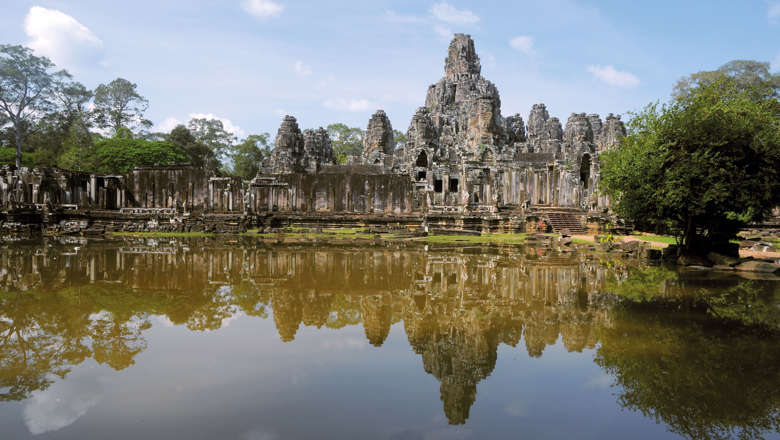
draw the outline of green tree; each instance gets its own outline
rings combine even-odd
[[[332,143],[333,151],[336,156],[337,162],[341,164],[346,163],[347,156],[354,155],[361,155],[363,147],[363,140],[365,133],[361,128],[355,127],[349,127],[342,123],[336,123],[328,126],[327,131]]]
[[[201,118],[192,118],[188,124],[188,128],[196,140],[208,146],[214,153],[216,157],[220,162],[224,162],[229,156],[230,151],[236,140],[236,136],[226,130],[222,121],[217,119]]]
[[[771,74],[770,69],[770,63],[747,60],[733,60],[712,71],[701,71],[680,79],[676,84],[673,91],[673,97],[678,98],[683,97],[699,87],[707,85],[725,77],[733,79],[737,87],[744,90],[760,88],[771,96],[777,97],[780,90],[780,74]]]
[[[78,147],[79,152],[91,148],[92,136],[89,131],[91,124],[91,112],[86,108],[92,97],[92,92],[80,83],[68,79],[61,82],[55,89],[54,98],[58,106],[58,111],[52,113],[44,118],[37,124],[37,128],[28,138],[23,150],[32,151],[31,157],[34,165],[43,165],[48,166],[58,164],[60,157],[70,148]]]
[[[116,133],[121,127],[132,129],[140,127],[148,128],[152,125],[151,121],[144,119],[143,116],[148,107],[148,100],[137,92],[137,85],[123,78],[117,78],[109,83],[100,85],[96,88],[94,96],[95,118],[98,125],[103,128],[109,128]]]
[[[601,154],[601,188],[614,199],[614,209],[619,215],[645,227],[665,228],[677,236],[687,251],[704,251],[726,241],[742,226],[749,222],[760,221],[772,208],[780,203],[780,101],[769,93],[767,85],[746,88],[733,78],[723,77],[715,81],[697,86],[668,105],[651,104],[633,117],[629,124],[629,134],[623,141],[620,148]]]
[[[395,148],[401,148],[405,146],[407,140],[406,135],[402,132],[398,130],[393,130],[394,140],[395,144]]]
[[[231,156],[233,164],[233,174],[244,179],[253,179],[257,174],[260,166],[265,159],[270,156],[271,150],[269,143],[270,134],[266,133],[258,135],[250,135],[242,142],[234,146],[232,150]]]
[[[187,162],[188,156],[182,149],[167,142],[153,141],[147,141],[143,139],[136,139],[125,137],[116,137],[108,139],[101,139],[95,143],[94,151],[91,155],[95,165],[92,171],[102,173],[112,173],[124,174],[139,166],[169,165],[179,163]]]
[[[11,124],[16,152],[15,165],[19,168],[22,164],[22,145],[25,139],[39,121],[58,107],[53,98],[55,90],[62,80],[70,76],[66,71],[52,71],[56,67],[48,58],[35,56],[30,49],[16,45],[0,45],[0,111],[7,122]]]
[[[619,405],[664,423],[670,431],[688,439],[760,439],[780,429],[780,398],[777,385],[780,380],[780,371],[776,366],[780,359],[776,332],[765,336],[764,329],[738,325],[718,325],[715,320],[691,319],[692,314],[674,308],[625,305],[611,310],[613,324],[600,329],[600,345],[593,361],[615,380],[616,397]]]
[[[95,168],[93,136],[84,124],[80,123],[75,123],[70,126],[67,136],[63,142],[61,154],[55,158],[57,166],[64,169],[78,171],[89,171]],[[37,163],[43,163],[44,159],[36,156]]]
[[[189,158],[189,162],[194,166],[200,168],[204,168],[212,172],[218,170],[220,166],[215,154],[210,147],[201,142],[197,141],[188,128],[183,125],[177,125],[166,138],[167,142],[184,150]]]

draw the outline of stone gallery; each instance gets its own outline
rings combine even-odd
[[[369,120],[361,156],[349,156],[346,164],[337,164],[328,134],[323,128],[302,130],[294,117],[286,115],[277,133],[273,152],[252,181],[209,175],[188,165],[139,168],[124,176],[102,176],[51,169],[0,169],[0,199],[6,228],[40,224],[59,230],[231,230],[248,226],[273,227],[292,223],[430,225],[459,229],[521,231],[542,221],[555,230],[583,231],[589,221],[605,214],[610,202],[597,191],[599,176],[598,153],[617,145],[626,132],[619,116],[573,113],[563,126],[558,118],[550,116],[545,104],[533,104],[527,122],[518,114],[503,117],[498,89],[481,75],[480,61],[471,36],[457,33],[449,46],[442,79],[428,88],[424,105],[412,116],[405,145],[395,149],[392,124],[384,111],[378,110]]]

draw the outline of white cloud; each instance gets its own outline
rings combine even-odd
[[[422,17],[411,15],[403,15],[399,14],[392,10],[388,10],[386,13],[386,17],[387,21],[394,23],[424,23],[426,20]]]
[[[99,63],[102,52],[103,42],[85,26],[69,15],[57,10],[34,6],[29,11],[25,18],[24,29],[30,40],[27,45],[38,53],[49,58],[57,65],[76,71],[80,66]]]
[[[189,115],[190,119],[213,119],[220,120],[223,124],[224,129],[240,138],[246,137],[246,132],[227,118],[219,117],[211,113],[206,114],[202,113],[190,113]]]
[[[438,24],[434,26],[434,30],[441,40],[446,42],[452,39],[454,34],[451,29],[442,25]]]
[[[372,102],[366,99],[346,99],[340,98],[338,99],[329,99],[323,102],[323,106],[328,109],[352,112],[357,112],[368,111],[379,107]]]
[[[517,36],[509,41],[510,46],[514,49],[524,53],[530,55],[534,52],[533,45],[533,37],[525,35]]]
[[[464,25],[477,23],[481,19],[470,10],[459,10],[454,7],[445,1],[443,1],[433,5],[431,8],[431,12],[436,19],[448,23],[460,25]]]
[[[586,70],[600,80],[609,85],[622,88],[632,88],[638,86],[640,82],[639,78],[629,72],[619,71],[610,65],[605,66],[593,65],[589,65]]]
[[[174,117],[169,117],[164,120],[153,127],[152,131],[159,133],[168,133],[172,130],[177,126],[183,123],[178,119]]]
[[[301,77],[301,78],[309,76],[312,74],[312,70],[310,66],[306,65],[303,61],[299,60],[294,64],[294,70],[297,76]]]
[[[777,21],[778,18],[780,18],[780,1],[776,2],[772,2],[768,3],[768,7],[767,14],[768,19],[773,22]]]
[[[71,374],[68,381],[56,381],[49,387],[43,390],[38,390],[32,393],[31,398],[26,401],[23,410],[23,416],[24,422],[31,434],[36,435],[58,430],[71,425],[99,403],[103,396],[102,388],[95,370],[82,368]]]
[[[258,18],[262,19],[277,18],[284,10],[284,5],[275,2],[271,0],[245,0],[242,5],[245,11]]]

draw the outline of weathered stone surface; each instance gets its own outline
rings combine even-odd
[[[431,110],[431,117],[437,136],[443,135],[439,143],[445,149],[455,148],[461,156],[478,156],[483,153],[482,145],[498,145],[505,139],[504,122],[501,116],[499,94],[495,86],[481,76],[480,62],[470,36],[463,34],[456,34],[450,45],[445,67],[445,76],[437,83],[429,87],[424,106]]]
[[[506,122],[507,140],[509,145],[525,142],[526,140],[525,126],[524,125],[523,118],[518,114],[517,114],[506,117]]]
[[[704,266],[709,267],[713,264],[707,259],[703,257],[697,255],[689,254],[683,254],[678,257],[677,262],[678,265],[687,266]]]
[[[739,263],[739,259],[737,258],[727,256],[714,252],[709,252],[707,255],[707,259],[716,265],[734,266]]]
[[[305,130],[303,134],[304,140],[304,145],[302,163],[309,173],[317,172],[322,165],[335,163],[334,155],[331,142],[328,133],[324,128],[321,127],[315,130],[311,129]]]
[[[601,136],[603,123],[599,115],[594,113],[587,115],[593,134],[593,141],[596,145],[600,145],[601,141]]]
[[[284,118],[277,132],[274,144],[274,149],[269,161],[269,167],[276,173],[286,173],[300,171],[300,163],[303,155],[304,139],[295,117],[287,115]]]
[[[738,271],[752,272],[767,273],[780,273],[780,264],[764,262],[762,261],[746,261],[733,267]]]
[[[303,172],[316,173],[322,165],[334,163],[334,155],[328,133],[321,127],[315,130],[309,129],[302,133],[295,117],[289,115],[284,117],[276,136],[274,144],[274,149],[271,156],[264,167],[275,174],[282,174],[296,172]]]
[[[389,119],[383,110],[377,110],[372,116],[369,121],[364,139],[363,155],[367,163],[372,163],[376,160],[381,160],[378,154],[392,155],[395,147],[393,129]]]
[[[620,143],[621,139],[626,136],[626,130],[624,125],[619,116],[616,116],[610,113],[606,118],[599,137],[600,144],[599,145],[599,151],[607,150],[616,146]]]
[[[541,141],[545,131],[545,124],[549,118],[549,115],[545,105],[541,103],[539,104],[534,104],[531,109],[528,121],[528,127],[527,131],[528,135],[528,139],[531,144],[536,144],[540,139]]]

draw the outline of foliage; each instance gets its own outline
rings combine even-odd
[[[186,162],[188,158],[186,153],[182,149],[167,142],[151,141],[121,137],[102,139],[94,143],[94,150],[89,156],[85,168],[90,171],[101,173],[127,173],[137,166],[167,165]]]
[[[93,136],[83,124],[73,124],[70,128],[68,135],[63,143],[62,152],[56,159],[56,165],[63,169],[78,171],[92,171],[86,167],[93,163],[92,156],[94,152]]]
[[[680,79],[674,87],[673,96],[678,99],[688,95],[698,88],[711,84],[725,77],[733,79],[739,89],[746,90],[760,88],[766,92],[768,97],[777,97],[780,90],[780,74],[771,74],[770,69],[770,63],[747,60],[733,60],[713,71],[702,71]]]
[[[182,149],[187,155],[189,159],[189,163],[198,168],[204,168],[210,172],[215,172],[220,166],[215,154],[209,146],[195,139],[195,138],[188,128],[183,125],[177,125],[166,138],[167,142]]]
[[[393,134],[394,138],[395,148],[400,148],[404,147],[407,141],[406,134],[398,130],[393,130]]]
[[[0,147],[0,165],[14,165],[16,161],[16,149],[12,147]],[[22,166],[30,166],[33,162],[33,157],[32,153],[23,152],[21,158]]]
[[[188,128],[196,140],[209,147],[219,161],[223,162],[227,158],[231,148],[236,141],[236,136],[225,129],[222,121],[217,119],[197,118],[189,120]]]
[[[271,149],[268,141],[270,136],[267,132],[259,135],[250,135],[242,142],[232,147],[231,152],[231,156],[233,164],[233,174],[244,179],[252,179],[257,175],[260,165],[271,153]]]
[[[780,429],[780,417],[777,384],[780,379],[780,371],[776,367],[780,359],[775,337],[763,337],[750,328],[719,325],[711,320],[690,319],[695,315],[683,312],[642,306],[617,307],[612,314],[615,325],[603,329],[595,362],[614,378],[619,405],[667,424],[670,431],[691,439],[721,439],[725,438],[760,439],[767,433]]]
[[[16,148],[15,165],[21,167],[22,153],[22,144],[33,128],[40,120],[57,108],[56,102],[52,98],[54,91],[69,75],[65,70],[53,72],[55,66],[48,58],[35,56],[30,49],[16,45],[0,45],[0,113],[5,121],[11,124],[13,131],[13,139]]]
[[[668,229],[689,249],[708,243],[727,241],[741,225],[753,221],[760,221],[771,208],[780,204],[780,100],[768,96],[766,86],[744,90],[734,79],[722,78],[699,86],[669,105],[650,104],[629,122],[629,134],[618,148],[602,154],[601,187],[615,202],[614,209],[620,216],[630,220],[643,229]]]
[[[96,122],[100,127],[109,128],[115,133],[122,127],[133,129],[140,127],[148,127],[152,125],[151,121],[144,119],[143,116],[148,107],[148,100],[137,92],[137,85],[123,78],[117,78],[109,83],[100,85],[96,88],[94,96],[95,114]]]
[[[346,163],[347,156],[354,155],[361,155],[363,147],[363,141],[365,134],[364,130],[357,127],[349,127],[342,123],[336,123],[328,126],[327,131],[332,143],[334,154],[338,163],[341,164]]]

